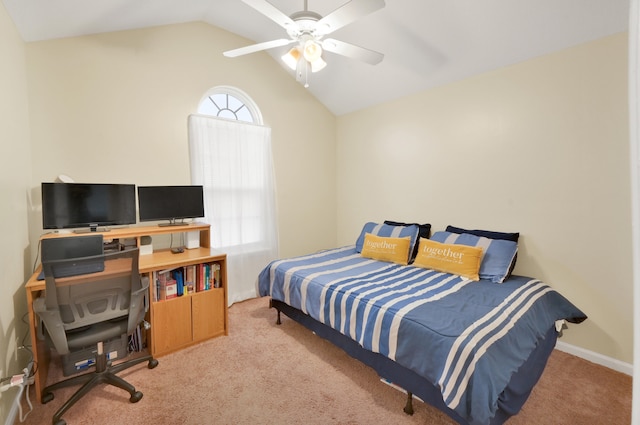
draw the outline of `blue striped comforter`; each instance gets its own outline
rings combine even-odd
[[[515,275],[500,285],[484,280],[474,282],[459,276],[411,266],[404,266],[363,258],[352,245],[295,258],[274,261],[259,274],[259,292],[261,296],[269,296],[296,308],[358,342],[364,348],[384,355],[419,374],[438,386],[447,405],[472,424],[487,424],[495,414],[499,395],[506,387],[511,377],[558,319],[579,323],[587,317],[557,292],[538,280]]]

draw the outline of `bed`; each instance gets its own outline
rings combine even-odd
[[[411,396],[415,395],[446,413],[459,423],[472,425],[501,424],[520,410],[540,376],[565,321],[579,323],[586,319],[585,314],[555,290],[537,279],[512,274],[517,257],[517,235],[450,227],[429,237],[428,225],[388,223],[365,223],[356,244],[292,258],[273,261],[258,276],[259,295],[270,297],[272,306],[289,317],[308,327],[377,371],[381,378],[405,390],[409,395],[405,411],[411,414]]]

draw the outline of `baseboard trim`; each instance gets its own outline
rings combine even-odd
[[[633,377],[633,365],[589,350],[566,343],[558,340],[555,348],[566,353],[571,354],[589,361],[609,368]]]

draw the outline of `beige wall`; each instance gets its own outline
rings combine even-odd
[[[196,111],[199,100],[209,88],[220,85],[234,86],[246,92],[260,107],[266,125],[271,126],[278,193],[280,232],[280,255],[287,256],[335,245],[335,117],[264,52],[235,59],[223,58],[223,50],[247,44],[246,40],[201,22],[27,44],[27,49],[34,175],[31,185],[38,197],[40,181],[53,181],[58,174],[67,174],[78,182],[122,182],[140,184],[190,184],[187,130],[187,116]],[[31,220],[33,229],[41,225],[41,211],[34,208]]]
[[[571,326],[562,341],[632,364],[632,286],[627,81],[627,34],[620,34],[391,102],[338,118],[337,139],[338,244],[354,243],[363,222],[389,219],[430,222],[435,230],[444,230],[447,224],[463,227],[522,232],[516,273],[537,277],[550,284],[586,312],[590,319],[580,326]]]
[[[30,269],[28,250],[27,199],[29,184],[31,177],[31,154],[29,140],[29,130],[27,96],[27,84],[25,68],[25,47],[3,5],[0,4],[0,102],[0,147],[2,154],[2,165],[0,169],[0,231],[2,238],[0,248],[0,377],[19,373],[29,359],[25,351],[17,349],[27,332],[27,326],[21,321],[26,311],[26,298],[23,286]],[[4,424],[17,389],[3,393],[0,397],[0,422]]]

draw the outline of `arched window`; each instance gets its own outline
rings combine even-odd
[[[262,116],[257,106],[248,95],[238,89],[224,86],[212,88],[201,98],[197,114],[190,115],[188,122],[191,174],[192,184],[204,186],[205,221],[211,225],[211,246],[227,253],[227,269],[228,281],[234,283],[228,287],[228,304],[257,296],[254,280],[265,264],[277,258],[278,238],[275,199],[275,181],[273,169],[271,146],[271,129],[262,125]]]
[[[248,95],[241,90],[230,86],[218,86],[209,90],[201,99],[198,106],[198,114],[213,116],[233,120],[257,124],[263,124],[262,116],[258,107]]]

